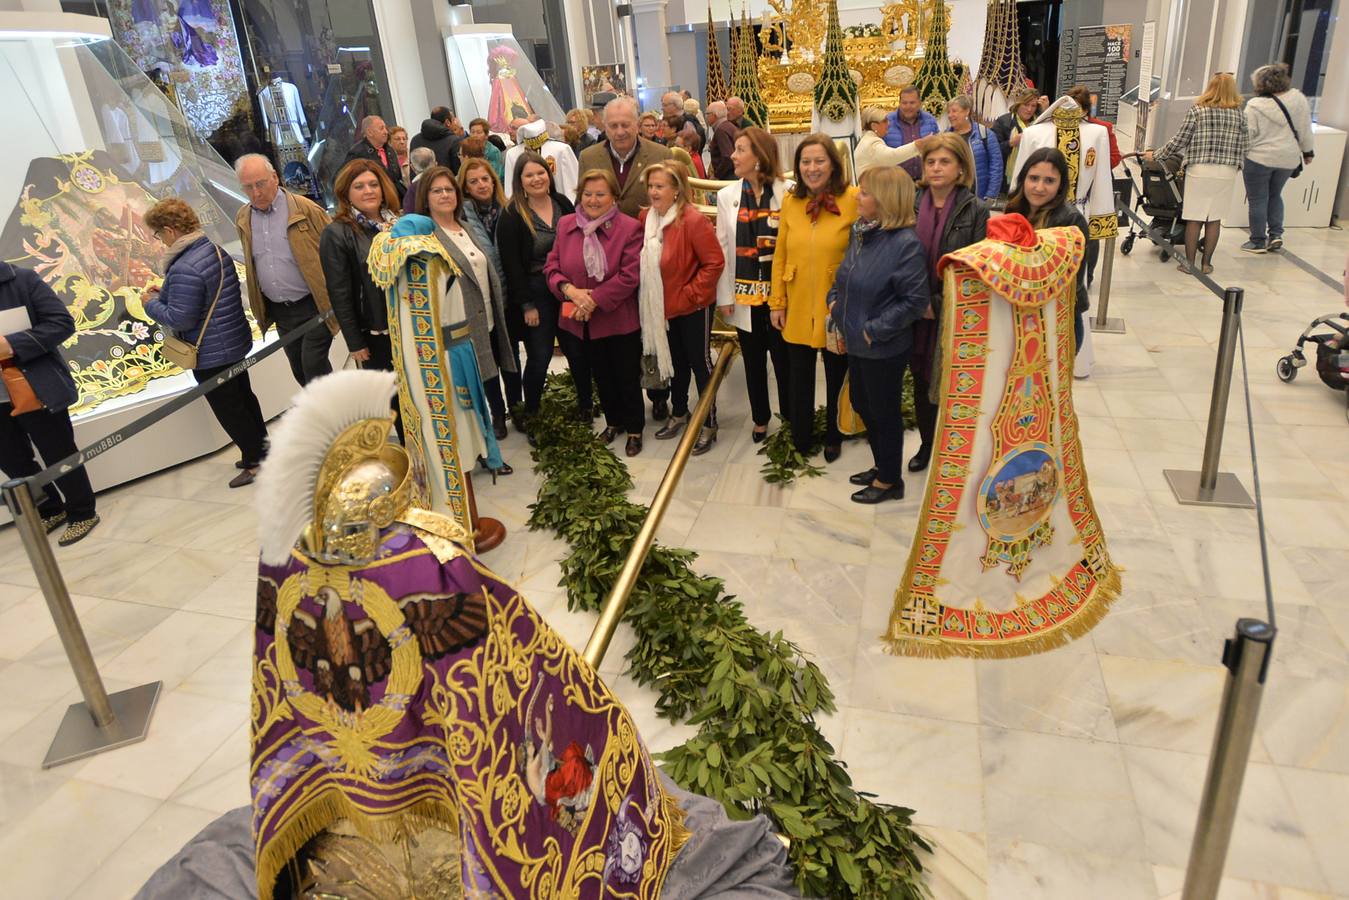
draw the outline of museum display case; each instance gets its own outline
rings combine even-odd
[[[196,209],[206,235],[237,258],[241,251],[233,219],[243,201],[233,172],[186,120],[172,93],[189,82],[168,80],[157,86],[108,35],[65,30],[24,30],[7,19],[0,31],[0,76],[8,86],[6,109],[7,140],[0,144],[0,254],[13,265],[38,271],[69,309],[78,329],[62,348],[80,393],[71,411],[80,445],[90,443],[196,386],[192,376],[171,364],[160,351],[165,331],[144,312],[141,292],[158,284],[162,246],[142,221],[156,200],[174,195]],[[229,441],[200,401],[129,441],[136,449],[119,448],[90,466],[96,487],[106,487],[218,449]],[[277,415],[296,387],[279,352],[260,363],[252,380],[266,416]],[[275,333],[262,337],[254,326],[254,352],[276,338]]]
[[[513,35],[509,26],[496,24],[456,25],[445,38],[446,56],[450,71],[454,107],[462,122],[479,117],[486,119],[494,132],[506,132],[511,119],[536,115],[549,122],[562,123],[565,113]]]

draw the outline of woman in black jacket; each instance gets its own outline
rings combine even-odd
[[[52,465],[78,451],[68,408],[78,401],[78,392],[70,370],[60,353],[61,344],[76,332],[73,317],[48,285],[33,270],[17,268],[0,259],[0,368],[18,369],[43,408],[15,415],[15,400],[0,380],[0,471],[10,478],[29,478],[41,471],[34,453],[34,447],[46,465]],[[98,524],[94,492],[84,466],[78,466],[48,485],[38,508],[46,532],[67,526],[57,542],[63,547],[82,539]]]
[[[924,176],[916,202],[916,232],[926,251],[928,266],[930,306],[925,318],[914,324],[914,343],[908,366],[914,380],[915,408],[921,440],[920,448],[908,465],[909,471],[922,471],[929,464],[934,440],[941,369],[938,346],[943,286],[936,270],[937,262],[946,254],[985,239],[989,213],[987,205],[973,193],[975,166],[968,144],[964,138],[950,131],[928,137],[922,160]]]
[[[367,260],[373,238],[393,225],[401,208],[393,183],[378,165],[368,160],[356,159],[346,164],[335,179],[337,210],[332,222],[324,228],[320,238],[320,257],[331,305],[353,359],[363,368],[393,371],[393,362],[385,296],[370,277]]]
[[[1006,213],[1015,213],[1025,216],[1036,230],[1055,227],[1077,227],[1082,233],[1085,241],[1089,239],[1088,225],[1085,218],[1076,205],[1067,201],[1069,174],[1067,160],[1057,148],[1041,148],[1032,152],[1021,171],[1020,181],[1014,188],[1006,209]],[[1084,316],[1089,307],[1088,289],[1086,283],[1086,266],[1079,265],[1076,280],[1074,314],[1075,354],[1084,337]]]
[[[521,379],[526,418],[538,411],[558,329],[560,302],[549,289],[543,270],[556,236],[556,227],[562,217],[574,212],[574,203],[556,192],[551,169],[542,157],[527,151],[516,161],[511,199],[499,218],[496,235],[497,245],[506,279],[507,299],[507,324],[513,348],[521,342],[525,343],[526,359]],[[573,366],[580,414],[586,422],[590,422],[593,405],[588,369],[579,373]],[[517,429],[528,434],[527,424],[516,421]],[[511,382],[506,382],[507,395],[511,397]]]

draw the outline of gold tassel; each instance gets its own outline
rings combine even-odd
[[[272,900],[276,878],[309,841],[339,820],[346,819],[363,838],[378,842],[391,842],[406,834],[412,825],[434,825],[458,834],[458,817],[449,800],[423,799],[409,807],[384,815],[372,815],[357,807],[336,788],[330,787],[285,816],[287,820],[265,847],[258,848],[256,866],[259,900]]]

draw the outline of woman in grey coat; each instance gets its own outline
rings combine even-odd
[[[505,321],[505,290],[499,267],[467,226],[465,202],[456,179],[448,168],[436,167],[424,173],[417,203],[418,213],[429,217],[434,224],[434,233],[462,274],[458,284],[463,296],[465,318],[481,374],[484,393],[489,398],[501,395],[500,372],[516,370],[509,351],[510,344]],[[505,436],[505,418],[497,417],[493,409],[493,429],[499,440]],[[504,464],[496,470],[496,474],[511,474],[511,467]]]
[[[1247,102],[1244,112],[1249,136],[1249,144],[1243,169],[1243,176],[1247,196],[1250,238],[1240,249],[1254,253],[1279,250],[1283,247],[1284,207],[1281,194],[1286,182],[1305,164],[1309,164],[1314,156],[1311,115],[1307,98],[1292,86],[1287,65],[1280,63],[1260,67],[1252,73],[1251,79],[1256,95]]]
[[[506,202],[502,186],[491,163],[482,157],[466,157],[458,174],[459,195],[462,199],[463,223],[477,244],[487,255],[502,290],[502,306],[504,311],[504,288],[506,281],[495,237],[497,224]],[[505,366],[506,359],[510,361],[495,389],[485,384],[497,440],[505,439],[507,432],[507,409],[506,396],[510,395],[513,404],[520,401],[519,361],[516,342],[508,340],[506,355],[496,357],[497,366]]]

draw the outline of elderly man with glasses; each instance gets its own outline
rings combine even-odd
[[[250,201],[242,206],[235,218],[242,243],[249,305],[260,329],[264,332],[274,323],[281,338],[320,314],[331,311],[319,255],[320,232],[332,221],[325,211],[309,199],[282,189],[272,162],[262,154],[246,154],[235,165],[241,188]],[[302,388],[311,380],[330,373],[329,348],[339,326],[334,316],[325,327],[316,327],[285,349],[295,379]]]

